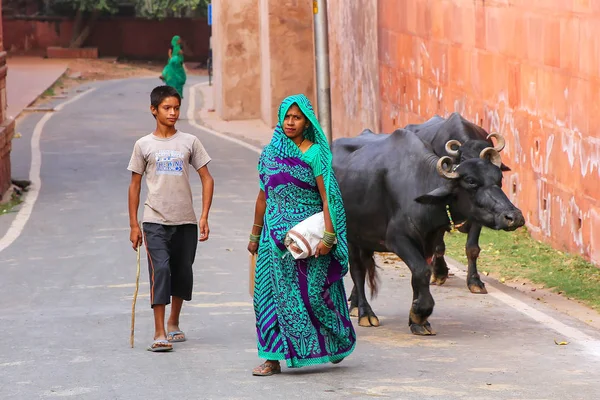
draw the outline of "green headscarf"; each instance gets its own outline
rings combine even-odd
[[[310,128],[304,133],[304,137],[314,143],[319,145],[320,155],[322,166],[324,183],[330,208],[330,215],[335,229],[338,230],[337,222],[339,213],[344,212],[341,195],[339,188],[332,169],[332,155],[329,144],[325,135],[315,114],[309,99],[303,94],[295,94],[284,99],[279,108],[278,115],[278,125],[276,126],[274,134],[269,146],[273,146],[283,157],[301,157],[302,153],[292,140],[287,137],[283,130],[284,121],[286,113],[293,104],[297,105],[310,122]]]

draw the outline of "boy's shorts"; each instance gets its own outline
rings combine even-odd
[[[195,258],[198,240],[198,226],[194,224],[172,225],[174,226],[143,222],[144,240],[147,252],[150,283],[150,298],[152,306],[170,304],[170,296],[176,296],[188,301],[192,299],[193,276],[192,266]]]

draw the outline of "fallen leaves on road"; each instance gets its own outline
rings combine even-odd
[[[554,338],[554,343],[557,345],[567,345],[570,343],[566,341],[560,341],[560,342],[555,339]]]

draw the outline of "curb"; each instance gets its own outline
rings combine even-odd
[[[267,144],[263,144],[257,140],[254,140],[239,134],[226,131],[217,130],[214,127],[199,116],[194,118],[194,122],[199,126],[207,130],[213,131],[229,137],[235,140],[245,142],[245,143],[258,149],[264,148]],[[202,83],[191,86],[190,90],[195,90],[199,95],[199,102],[201,105],[200,109],[203,109],[204,105],[204,94],[199,86],[204,86],[206,83]],[[187,118],[189,123],[189,118]]]
[[[36,111],[51,112],[55,109],[49,110],[51,109],[37,110],[27,110],[43,96],[44,92],[52,87],[59,81],[65,77],[67,73],[69,68],[67,66],[61,75],[56,78],[50,85],[43,89],[43,91],[35,97],[36,98],[26,105],[17,115],[12,118],[15,122],[26,112],[38,112]]]

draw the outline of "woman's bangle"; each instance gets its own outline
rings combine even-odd
[[[334,244],[336,236],[335,237],[335,233],[324,231],[323,236],[323,242],[326,243],[331,246]]]
[[[260,235],[258,235],[250,234],[249,238],[250,242],[254,243],[258,243],[260,238]]]
[[[263,225],[253,224],[254,227],[257,227],[261,229],[263,228]]]
[[[333,243],[329,244],[323,240],[321,240],[321,243],[326,247],[330,249],[333,247]]]

